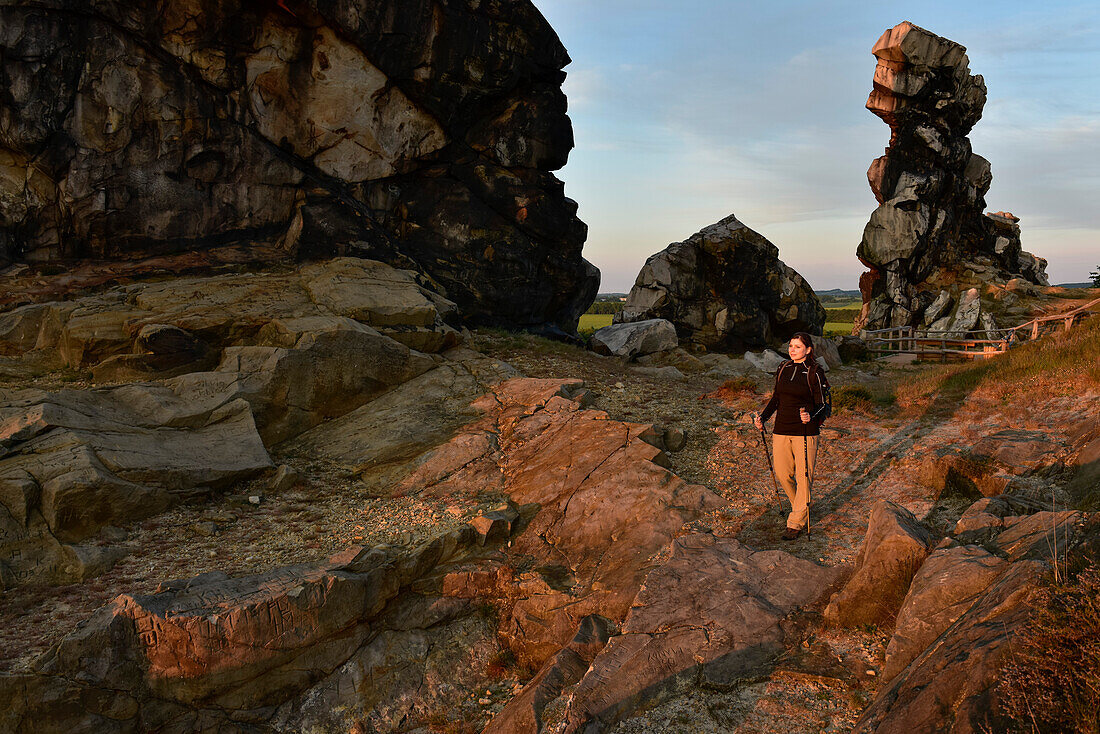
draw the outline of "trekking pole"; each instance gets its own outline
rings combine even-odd
[[[760,430],[760,437],[766,455],[770,473],[773,479],[773,484],[776,490],[777,494],[781,494],[778,484],[766,438],[765,428],[761,427]]]
[[[808,457],[808,436],[803,435],[804,441],[804,471],[806,479],[807,493],[807,519],[806,530],[807,538],[809,538],[811,533],[810,518],[810,492],[811,486],[810,471]],[[815,466],[816,464],[817,453],[815,449]]]

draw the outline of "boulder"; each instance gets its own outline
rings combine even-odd
[[[787,358],[770,349],[765,349],[759,355],[748,351],[744,355],[744,359],[757,369],[765,373],[774,374],[783,363],[787,361]]]
[[[924,310],[922,321],[922,325],[928,326],[950,313],[955,303],[949,291],[942,289],[929,305]]]
[[[682,348],[678,347],[674,349],[640,356],[636,360],[639,365],[649,367],[659,367],[672,366],[684,373],[704,372],[708,367],[708,363],[702,359],[688,352]]]
[[[869,351],[866,342],[858,336],[848,335],[844,336],[834,337],[838,353],[843,363],[850,363],[865,360],[869,357]]]
[[[831,368],[841,367],[843,364],[837,345],[831,340],[821,336],[811,335],[813,343],[813,352],[818,362],[822,364],[823,368],[827,371]]]
[[[988,730],[990,713],[996,708],[995,688],[999,672],[1010,654],[1013,635],[1031,614],[1031,606],[1036,597],[1043,565],[1032,560],[1012,564],[978,599],[971,607],[881,690],[853,728],[855,734],[909,734],[915,730],[960,733]]]
[[[683,380],[686,376],[680,370],[673,366],[666,366],[664,367],[633,367],[632,371],[640,375],[665,380]]]
[[[214,5],[184,0],[151,5],[137,12],[123,5],[84,3],[77,15],[59,6],[4,6],[0,13],[3,77],[19,81],[18,91],[0,103],[7,138],[0,165],[0,262],[71,263],[76,259],[130,261],[170,254],[203,256],[214,248],[236,248],[235,262],[363,256],[417,272],[472,322],[522,328],[553,327],[570,333],[597,291],[600,274],[580,256],[587,230],[553,171],[564,165],[574,140],[561,87],[568,55],[544,17],[528,0],[493,9],[390,0],[364,16],[355,2],[241,5]],[[117,323],[103,313],[83,325],[104,337]]]
[[[826,315],[816,295],[801,276],[778,259],[779,251],[771,242],[730,215],[682,242],[674,243],[649,258],[641,270],[622,310],[614,319],[617,324],[661,318],[672,322],[681,341],[702,346],[709,350],[738,351],[788,339],[795,332],[821,333]]]
[[[636,357],[677,348],[677,334],[673,324],[667,320],[658,318],[633,322],[614,324],[597,330],[591,337],[591,348],[600,354],[617,356],[628,360]]]
[[[923,326],[963,333],[977,325],[980,306],[959,307],[952,323],[946,321],[952,302],[968,289],[990,282],[1004,283],[1017,276],[1045,285],[1045,261],[1028,254],[1021,265],[1018,220],[984,215],[985,197],[992,180],[989,162],[973,152],[967,135],[980,118],[987,97],[983,77],[970,74],[965,47],[905,21],[883,33],[872,49],[877,62],[867,108],[890,126],[890,143],[885,155],[873,161],[866,175],[879,205],[871,216],[855,254],[869,270],[859,279],[864,305],[855,328],[872,330],[898,326]]]
[[[922,524],[905,508],[890,501],[879,501],[873,507],[864,541],[856,560],[854,572],[842,589],[833,596],[825,610],[825,619],[833,624],[850,627],[869,624],[882,624],[891,620],[905,598],[913,578],[931,551],[934,541],[931,530]]]
[[[977,546],[956,546],[936,550],[928,558],[914,577],[897,617],[894,632],[887,647],[882,681],[888,682],[930,645],[944,631],[960,617],[1007,567],[1007,562]]]

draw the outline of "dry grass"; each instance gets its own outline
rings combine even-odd
[[[939,401],[956,402],[969,396],[994,402],[1007,402],[1026,399],[1037,394],[1049,396],[1079,393],[1089,387],[1100,387],[1100,360],[1097,347],[1100,342],[1100,318],[1093,317],[1071,331],[1058,333],[1018,346],[1001,356],[968,362],[927,368],[900,382],[897,389],[897,404],[908,409],[924,409]]]
[[[1051,583],[1043,589],[1032,617],[1016,638],[1015,651],[1005,669],[997,690],[1004,720],[999,723],[999,730],[1013,732],[1074,732],[1085,734],[1100,732],[1100,569],[1094,565],[1082,571],[1068,583]]]

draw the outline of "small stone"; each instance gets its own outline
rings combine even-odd
[[[260,495],[249,495],[248,498],[248,503],[254,505],[258,505],[261,503],[262,499]]]
[[[194,534],[205,537],[212,537],[220,533],[221,529],[215,522],[207,521],[192,524],[189,528]]]
[[[877,675],[875,670],[871,669],[868,669],[865,671],[866,675],[871,676],[873,677]]]
[[[491,704],[491,700],[487,698],[479,698],[478,701],[479,705],[486,706]]]
[[[279,466],[269,486],[270,489],[273,493],[278,494],[289,490],[301,481],[301,478],[297,471],[288,465],[284,464]]]

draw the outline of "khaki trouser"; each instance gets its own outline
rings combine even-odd
[[[787,519],[787,528],[803,529],[808,522],[810,495],[809,491],[813,476],[818,440],[819,436],[792,436],[773,434],[773,449],[775,473],[791,504],[792,510]],[[808,455],[809,469],[805,464]]]

